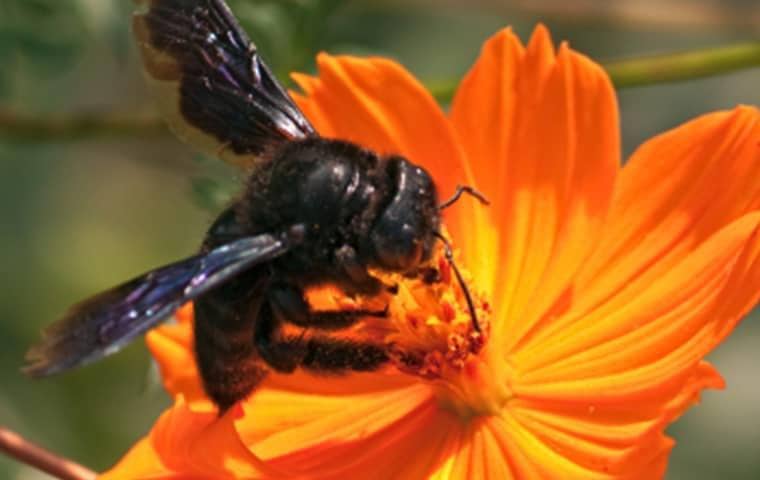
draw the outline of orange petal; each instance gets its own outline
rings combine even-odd
[[[282,473],[265,464],[251,453],[241,442],[234,429],[234,411],[219,419],[213,411],[195,411],[186,404],[180,395],[174,405],[159,418],[149,436],[141,441],[112,469],[104,474],[102,478],[111,479],[148,479],[159,478],[192,479],[245,478],[253,479],[272,478],[282,478]]]
[[[617,294],[626,299],[616,308],[602,307],[579,316],[572,312],[552,325],[553,333],[516,354],[512,360],[521,370],[512,388],[521,396],[581,401],[612,402],[624,399],[634,401],[661,395],[662,390],[680,384],[694,367],[733,327],[760,296],[760,211],[742,217],[718,232],[659,277],[650,279],[647,288],[630,294],[625,289]]]
[[[461,149],[457,143],[451,126],[435,100],[415,78],[400,65],[388,59],[378,58],[363,59],[344,56],[332,56],[322,53],[317,58],[319,76],[315,78],[300,74],[292,75],[306,95],[293,94],[298,105],[323,136],[351,141],[382,154],[400,154],[429,171],[437,184],[439,195],[445,199],[452,194],[458,184],[471,183],[471,176],[467,169]],[[477,207],[476,202],[467,201],[446,212],[450,232],[457,241],[465,235],[464,224],[456,219],[472,216]]]
[[[365,373],[354,373],[332,376],[326,376],[297,371],[292,374],[270,374],[262,385],[261,390],[274,390],[298,393],[306,393],[314,395],[337,396],[355,394],[378,393],[405,388],[418,383],[413,377],[401,374],[395,370]]]
[[[200,379],[194,358],[192,324],[186,321],[176,324],[165,325],[150,331],[146,336],[146,342],[151,353],[158,365],[164,388],[173,396],[183,395],[189,403],[207,400]]]
[[[497,330],[494,335],[507,351],[527,334],[543,313],[561,297],[575,273],[593,250],[610,204],[619,163],[618,116],[614,91],[605,72],[590,60],[563,44],[555,56],[547,29],[538,26],[526,50],[510,30],[504,30],[487,41],[477,62],[461,84],[452,107],[451,118],[475,175],[477,186],[494,202],[489,210],[491,228],[498,231],[498,246],[474,252],[476,265],[469,265],[475,276],[488,276],[496,307]]]
[[[635,152],[623,170],[608,224],[605,229],[602,242],[578,277],[575,292],[581,303],[575,307],[580,310],[596,308],[603,302],[614,303],[623,299],[616,294],[622,290],[644,290],[652,280],[670,270],[695,248],[717,231],[746,213],[760,208],[760,110],[753,107],[739,107],[732,111],[708,114],[648,141]]]
[[[502,417],[492,417],[489,421],[493,435],[500,441],[505,455],[513,461],[519,478],[532,479],[550,479],[557,478],[568,479],[607,480],[613,477],[578,464],[564,452],[555,451],[545,440],[531,431],[531,425],[525,426],[510,413],[506,412]]]
[[[245,406],[246,415],[237,421],[237,428],[243,441],[258,455],[267,460],[267,464],[293,477],[322,479],[363,478],[423,478],[451,454],[448,438],[461,427],[457,417],[439,409],[428,388],[420,384],[393,392],[331,397],[264,390],[260,392]]]
[[[636,460],[621,468],[616,464],[616,449],[592,444],[549,428],[516,415],[507,414],[500,418],[490,419],[491,427],[495,437],[500,439],[505,455],[513,461],[521,479],[545,479],[592,480],[653,479],[662,477],[665,466],[664,461],[673,445],[673,441],[661,435],[653,436],[650,441],[637,444],[636,450],[627,451],[620,449],[624,456]]]
[[[466,479],[473,478],[488,480],[508,480],[527,477],[522,476],[523,472],[515,472],[502,448],[501,440],[497,439],[489,427],[489,421],[485,419],[473,419],[457,431],[457,435],[449,440],[453,447],[451,456],[436,469],[427,479],[432,480]]]
[[[535,452],[529,459],[534,463],[550,470],[544,470],[543,478],[608,478],[621,479],[662,478],[669,452],[674,442],[663,434],[665,427],[698,399],[700,391],[705,388],[721,388],[724,382],[708,363],[700,363],[692,372],[688,380],[671,391],[649,401],[622,401],[615,404],[572,404],[554,400],[531,401],[517,400],[510,405],[509,410],[515,431],[522,429],[524,433],[513,437],[524,440],[521,447],[525,453]],[[564,457],[564,462],[559,459],[545,461],[544,455]],[[571,466],[584,470],[582,474],[571,474]]]
[[[143,438],[136,443],[117,464],[110,469],[99,476],[100,480],[168,479],[172,478],[174,474],[162,463],[160,457],[155,450],[149,438]]]

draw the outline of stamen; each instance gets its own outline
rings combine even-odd
[[[439,232],[434,232],[434,235],[440,239],[444,246],[445,257],[452,268],[465,297],[471,317],[473,327],[476,332],[481,332],[472,298],[468,288],[454,260],[451,246],[447,239]]]
[[[419,275],[407,278],[397,274],[381,277],[384,281],[397,282],[400,288],[397,294],[387,297],[389,308],[390,326],[387,320],[377,322],[367,319],[362,323],[365,332],[386,330],[384,337],[391,357],[398,368],[404,372],[430,380],[437,380],[459,375],[467,363],[474,360],[484,347],[489,333],[487,317],[491,314],[488,303],[478,295],[474,295],[468,286],[465,274],[457,267],[452,247],[447,238],[439,232],[435,234],[441,241],[432,262],[421,269]]]
[[[388,316],[382,319],[369,317],[360,322],[353,333],[362,338],[368,338],[385,343],[388,355],[397,370],[419,378],[429,385],[440,404],[464,417],[497,412],[512,397],[507,366],[498,349],[489,348],[491,308],[481,292],[468,284],[470,278],[467,272],[459,269],[456,263],[456,253],[441,232],[432,260],[420,268],[417,275],[407,276],[398,273],[374,272],[384,283],[397,283],[399,287],[397,294],[384,294],[381,299],[388,304]]]

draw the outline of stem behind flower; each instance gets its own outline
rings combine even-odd
[[[47,473],[60,480],[94,480],[98,474],[70,460],[60,457],[26,440],[17,434],[0,426],[0,451],[24,464],[29,465]]]

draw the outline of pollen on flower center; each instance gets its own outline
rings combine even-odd
[[[470,311],[460,305],[462,295],[461,290],[453,279],[450,266],[444,257],[437,257],[435,267],[427,267],[418,278],[402,279],[398,284],[400,289],[390,307],[391,317],[397,330],[386,337],[394,361],[400,370],[430,380],[442,378],[452,371],[458,372],[464,369],[470,359],[479,355],[484,346],[490,330],[488,315],[490,308],[486,301],[475,298],[475,309],[480,330],[476,329]]]
[[[463,291],[441,247],[429,264],[414,276],[380,274],[383,280],[398,286],[398,292],[388,298],[389,319],[377,319],[366,322],[363,328],[378,331],[386,344],[392,361],[399,370],[407,374],[416,376],[432,386],[441,404],[467,417],[498,412],[511,396],[507,383],[508,375],[503,362],[496,361],[496,356],[489,346],[491,307],[483,295],[469,287],[473,301],[480,331],[476,329]],[[468,272],[462,272],[468,284]]]

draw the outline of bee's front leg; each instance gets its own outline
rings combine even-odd
[[[256,323],[254,338],[256,348],[262,360],[276,371],[283,373],[291,373],[298,367],[321,373],[343,373],[349,371],[374,371],[390,360],[385,347],[371,342],[333,338],[326,336],[287,335],[282,333],[278,321],[269,308],[263,307]]]
[[[292,285],[283,284],[274,286],[269,290],[269,300],[274,314],[281,320],[305,328],[311,327],[323,330],[334,330],[346,328],[357,322],[360,318],[369,316],[376,317],[386,317],[387,309],[380,310],[358,309],[346,310],[314,311],[308,303],[301,289]]]
[[[340,271],[344,273],[346,278],[340,282],[341,288],[349,295],[366,295],[373,296],[385,292],[395,293],[398,287],[395,285],[389,285],[370,274],[365,265],[359,260],[358,255],[355,249],[348,245],[344,245],[335,251],[335,260]]]

